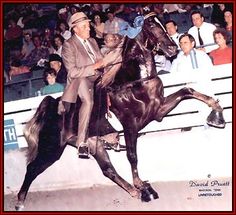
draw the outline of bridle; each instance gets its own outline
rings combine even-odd
[[[142,30],[148,35],[143,44],[140,43],[137,38],[134,38],[137,44],[138,44],[141,49],[145,49],[147,50],[148,43],[150,40],[149,36],[155,37],[148,32],[143,28]],[[162,24],[156,16],[157,15],[155,12],[151,12],[147,14],[144,17],[144,21],[150,17],[151,17],[155,16],[154,19],[160,26],[165,33],[169,38],[171,41],[171,39],[167,33],[167,32]],[[155,44],[153,44],[153,47],[151,51],[154,54],[156,54],[154,53],[160,50],[160,42],[159,42]],[[122,61],[107,65],[108,66],[116,65],[117,64],[126,62],[124,61],[126,60],[122,60]],[[150,26],[150,28],[156,27],[154,26]]]
[[[154,12],[151,12],[149,13],[144,16],[144,20],[149,19],[147,18],[155,16],[154,19],[156,23],[158,23],[169,39],[172,40],[168,34],[166,30],[158,18],[156,16],[158,15]],[[155,52],[159,51],[160,49],[160,42],[156,43],[151,51],[154,53]],[[148,36],[144,43],[144,47],[147,48],[148,42],[149,40],[150,42],[150,40]],[[144,29],[142,30],[146,32],[147,35],[151,36],[149,32],[145,31],[146,30]],[[151,29],[155,26],[150,26]]]

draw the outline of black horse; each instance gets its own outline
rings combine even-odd
[[[220,128],[224,128],[225,124],[222,114],[223,110],[216,100],[210,97],[200,93],[190,88],[184,88],[164,98],[164,92],[162,82],[156,73],[155,65],[153,55],[153,50],[158,49],[163,51],[166,56],[172,56],[176,54],[176,46],[166,33],[166,32],[154,13],[150,13],[145,16],[142,30],[134,39],[126,38],[123,47],[123,60],[122,65],[112,85],[108,87],[108,92],[111,102],[110,110],[115,114],[123,126],[127,153],[127,157],[131,165],[133,180],[133,185],[124,180],[115,170],[106,151],[102,142],[95,136],[101,136],[115,131],[108,122],[105,117],[105,111],[98,111],[98,103],[106,104],[100,100],[100,96],[94,96],[98,98],[96,99],[90,125],[89,140],[91,152],[101,169],[104,175],[110,179],[126,191],[133,197],[140,198],[144,201],[149,201],[153,198],[158,198],[157,192],[153,189],[149,183],[142,181],[139,177],[137,166],[138,162],[136,148],[137,144],[138,132],[149,123],[154,120],[160,121],[183,100],[194,98],[206,103],[212,110],[207,119],[207,123],[212,126]],[[58,101],[61,98],[55,99],[48,95],[41,103],[33,117],[26,125],[24,133],[29,147],[27,170],[24,181],[18,195],[17,210],[22,209],[29,188],[34,179],[56,161],[60,158],[67,144],[75,146],[78,119],[77,119],[80,102],[78,98],[77,104],[71,104],[69,111],[63,117],[57,114]]]

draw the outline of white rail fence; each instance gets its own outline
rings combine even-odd
[[[156,158],[158,159],[158,164],[163,164],[163,159],[167,157],[161,152],[168,149],[164,147],[170,147],[171,155],[166,162],[164,166],[160,166],[156,173],[147,166],[145,160],[151,160],[150,156],[152,149],[149,148],[146,156],[143,144],[138,146],[142,149],[143,156],[139,158],[140,167],[145,175],[150,180],[181,180],[188,178],[202,178],[206,176],[208,169],[218,177],[230,176],[231,146],[232,137],[230,136],[232,127],[232,64],[225,64],[227,65],[215,66],[209,82],[203,84],[205,88],[199,88],[199,83],[192,83],[192,87],[207,95],[212,95],[220,101],[220,105],[224,108],[224,117],[227,123],[225,129],[217,129],[211,130],[208,134],[212,133],[215,138],[226,135],[223,142],[213,140],[211,135],[210,142],[207,146],[200,144],[204,144],[205,132],[201,138],[201,133],[194,130],[187,132],[179,132],[181,128],[188,127],[199,128],[204,128],[207,116],[211,110],[208,106],[199,101],[192,99],[181,102],[178,106],[165,117],[162,122],[152,122],[139,132],[147,133],[154,132],[154,133],[140,137],[138,143],[141,141],[148,142],[160,153]],[[5,194],[19,189],[23,180],[25,169],[24,149],[18,150],[28,146],[23,136],[23,128],[25,123],[31,118],[44,96],[40,96],[32,98],[4,103],[4,149],[4,177],[5,181],[4,188]],[[94,160],[86,161],[86,169],[77,170],[77,162],[84,163],[85,161],[78,161],[76,151],[72,148],[65,151],[61,160],[47,170],[35,180],[32,186],[32,190],[54,189],[78,186],[77,182],[82,186],[90,186],[101,183],[110,183],[109,180],[105,179]],[[212,157],[212,166],[205,165],[205,170],[201,165],[201,169],[185,170],[181,169],[186,162],[184,158],[188,154],[189,161],[195,159],[194,154],[199,151],[195,147],[207,147],[211,148],[215,144],[219,149],[223,147],[227,151],[218,150],[219,156],[216,161],[215,155],[210,153],[206,155],[209,161]],[[165,96],[170,94],[185,86],[186,83],[193,82],[194,76],[174,74],[166,74],[160,76],[165,86]],[[127,177],[127,180],[131,180],[130,169],[129,165],[124,153],[117,153],[109,152],[116,168]],[[122,126],[114,116],[110,121],[113,126],[118,130],[122,130]],[[216,169],[212,168],[216,163],[222,161],[229,167]],[[179,161],[179,172],[173,175],[165,174],[169,172],[175,173]],[[93,170],[92,177],[87,178],[87,171],[91,172],[90,165]],[[167,142],[166,138],[172,142],[174,137],[175,146]],[[72,172],[68,170],[68,165],[72,166],[75,165]],[[185,151],[177,152],[178,149],[184,147]],[[61,93],[52,95],[55,98],[61,95]],[[195,151],[186,151],[192,147]],[[155,140],[158,135],[158,145]],[[74,153],[74,158],[68,153]],[[188,142],[188,138],[192,138],[191,142]],[[174,148],[177,153],[172,154]],[[190,168],[188,164],[185,168]],[[199,137],[192,136],[197,134]],[[20,177],[15,178],[16,174]],[[182,173],[184,172],[188,173],[188,175]],[[144,136],[148,136],[146,140]],[[165,146],[161,144],[165,142]],[[221,155],[222,159],[218,159]],[[123,157],[121,162],[121,155]]]
[[[192,126],[203,126],[205,122],[204,118],[210,113],[210,109],[200,101],[193,99],[182,102],[164,118],[161,123],[154,121],[145,127],[141,132],[159,131],[175,129]],[[222,66],[215,66],[214,71],[212,74],[210,82],[204,82],[204,86],[200,88],[200,92],[201,92],[207,95],[214,95],[215,98],[219,99],[221,105],[224,109],[224,115],[226,122],[232,122],[232,64],[227,64]],[[4,120],[14,120],[17,141],[19,148],[28,146],[23,136],[23,126],[33,115],[42,100],[46,96],[41,96],[4,103]],[[185,84],[193,81],[193,76],[185,74],[166,74],[160,76],[164,84],[165,90],[165,96],[170,94],[187,85]],[[109,119],[116,129],[122,130],[122,127],[116,119]],[[195,89],[199,88],[199,83],[192,83],[191,86]],[[61,95],[61,93],[53,94],[51,95],[55,98]],[[5,128],[5,139],[8,135],[8,130]],[[203,88],[206,92],[202,91]],[[9,137],[15,136],[13,135]]]

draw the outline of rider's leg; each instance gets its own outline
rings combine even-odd
[[[78,94],[80,98],[82,103],[79,111],[78,130],[78,135],[76,143],[77,146],[79,151],[79,157],[81,153],[82,154],[86,157],[88,156],[89,153],[88,144],[86,143],[88,130],[89,122],[93,106],[93,82],[85,78],[81,80],[80,85],[78,90]]]

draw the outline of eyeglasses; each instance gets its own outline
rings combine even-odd
[[[108,41],[114,41],[116,39],[113,37],[109,38],[106,38],[103,40]]]

